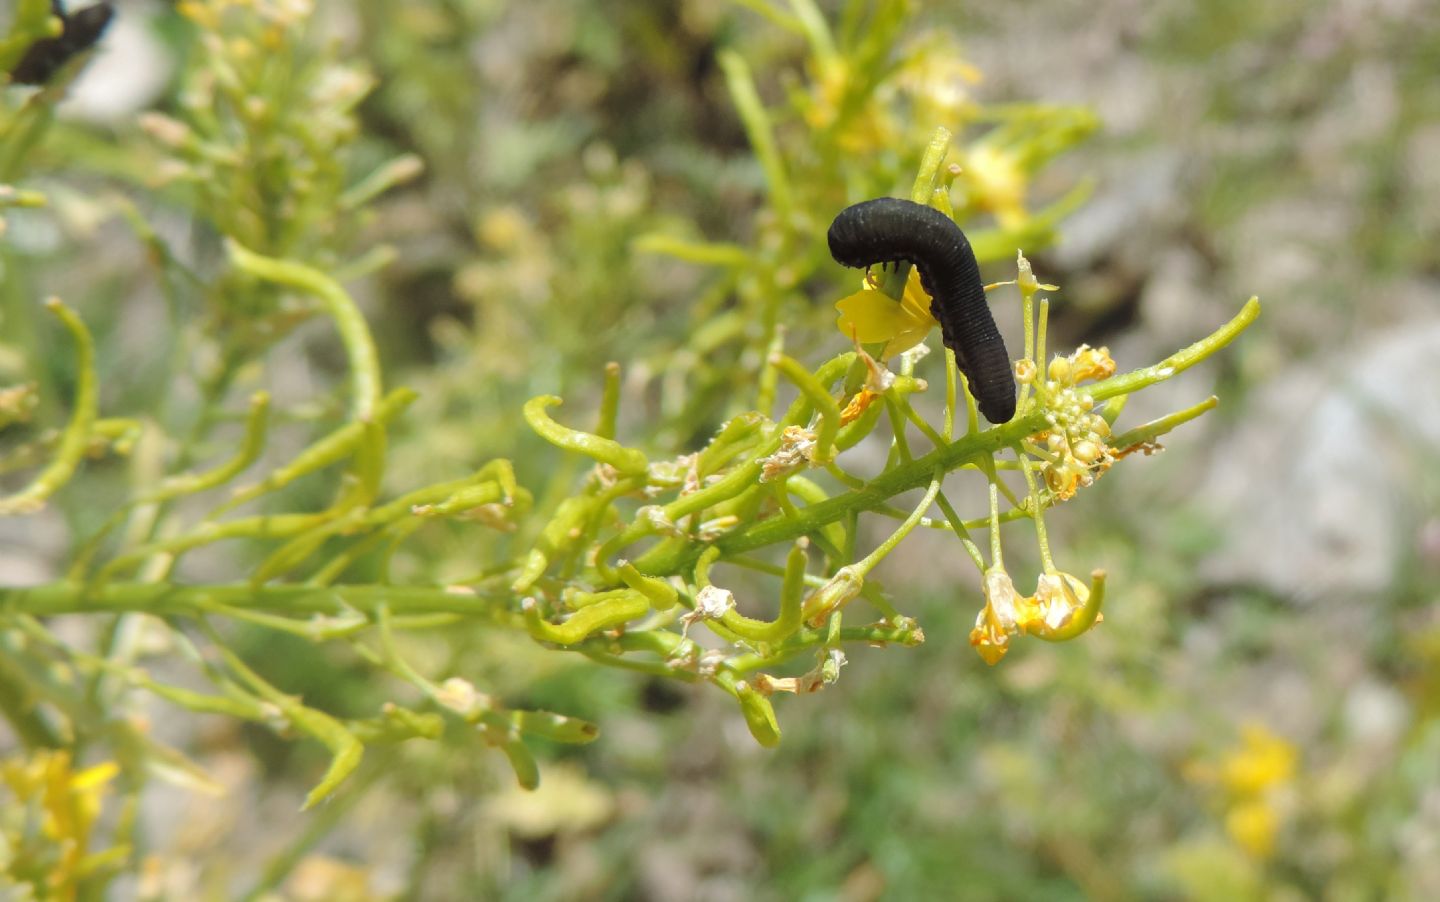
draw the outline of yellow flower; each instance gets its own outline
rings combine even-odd
[[[1018,157],[1006,149],[984,143],[973,148],[965,156],[961,177],[969,184],[975,204],[980,208],[991,212],[1002,227],[1009,228],[1019,227],[1028,221],[1029,215],[1024,204],[1028,190],[1028,177]]]
[[[912,269],[901,302],[897,303],[878,288],[868,274],[861,290],[839,301],[835,305],[840,314],[836,326],[845,336],[863,344],[886,343],[878,356],[885,359],[905,351],[920,343],[937,323],[930,311],[930,298],[921,286],[918,271]]]
[[[1293,779],[1296,771],[1297,751],[1293,745],[1258,723],[1243,726],[1241,745],[1222,756],[1217,763],[1195,762],[1185,769],[1190,779],[1216,787],[1224,793],[1224,829],[1234,843],[1255,859],[1264,859],[1273,854],[1277,836],[1285,820],[1284,789]]]
[[[28,822],[18,835],[0,838],[0,843],[19,843],[19,854],[29,862],[30,870],[44,879],[46,889],[56,898],[71,898],[78,881],[100,863],[127,854],[122,847],[93,853],[89,849],[93,829],[102,812],[102,803],[110,782],[120,771],[114,762],[105,762],[80,771],[73,770],[70,752],[62,750],[37,752],[28,759],[13,759],[0,763],[0,779],[25,809],[39,816],[38,830]]]
[[[922,38],[912,52],[903,54],[896,81],[901,90],[910,96],[914,107],[911,120],[921,122],[963,122],[973,117],[978,108],[969,88],[982,80],[981,72],[974,66],[957,57],[952,43],[946,36],[937,33]]]
[[[811,75],[808,101],[802,104],[801,112],[807,123],[816,132],[832,131],[835,144],[844,152],[856,155],[870,155],[880,148],[891,146],[896,139],[896,123],[887,106],[867,91],[864,77],[857,79],[852,67],[843,60],[817,60],[810,65]]]
[[[1225,830],[1238,845],[1255,858],[1268,858],[1273,852],[1279,827],[1279,820],[1273,807],[1261,798],[1234,805],[1225,816]]]
[[[1236,795],[1259,794],[1276,784],[1287,782],[1293,777],[1297,755],[1294,746],[1259,724],[1248,724],[1242,730],[1242,747],[1228,755],[1222,763],[1220,778],[1227,789]]]

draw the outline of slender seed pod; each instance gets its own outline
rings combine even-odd
[[[931,313],[941,325],[943,343],[954,352],[958,368],[965,375],[980,411],[992,424],[1007,423],[1016,413],[1016,392],[1011,363],[1002,337],[989,310],[977,262],[966,236],[950,217],[930,207],[907,200],[886,197],[858,203],[838,213],[828,232],[828,244],[834,260],[853,269],[908,260],[918,268],[922,285],[932,298]]]
[[[110,2],[96,3],[73,14],[66,15],[61,0],[52,0],[52,14],[63,22],[63,30],[58,37],[41,39],[32,44],[10,74],[12,83],[43,86],[70,59],[96,44],[110,23],[114,10]]]

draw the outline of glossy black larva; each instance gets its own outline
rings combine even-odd
[[[931,312],[941,326],[943,343],[954,352],[958,368],[964,374],[981,413],[992,423],[1006,423],[1015,415],[1016,399],[1014,376],[1004,343],[988,307],[976,259],[966,236],[950,217],[928,206],[897,198],[880,198],[852,205],[836,216],[828,232],[828,244],[835,261],[855,269],[907,260],[918,268],[923,287],[932,297]]]
[[[110,2],[96,3],[73,14],[66,15],[61,0],[52,0],[52,14],[61,20],[63,27],[62,33],[56,37],[39,40],[32,44],[10,73],[12,84],[43,85],[70,59],[93,46],[100,38],[111,21],[114,11]]]

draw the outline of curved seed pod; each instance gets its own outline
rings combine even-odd
[[[965,235],[950,217],[928,206],[897,198],[879,198],[850,206],[837,215],[827,234],[832,257],[842,265],[857,268],[906,260],[916,265],[924,288],[932,297],[931,311],[941,326],[944,344],[954,352],[958,368],[964,374],[981,411],[991,423],[1006,423],[1014,416],[1016,405],[1015,384],[1008,353],[987,304],[976,258]]]

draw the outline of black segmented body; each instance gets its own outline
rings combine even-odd
[[[879,198],[850,206],[835,217],[827,236],[833,259],[846,266],[860,268],[905,260],[917,266],[923,287],[932,297],[931,313],[941,325],[943,343],[954,352],[958,368],[964,374],[981,413],[992,423],[1001,424],[1013,418],[1016,407],[1015,385],[1010,358],[988,307],[976,259],[966,236],[950,217],[928,206],[897,198]]]
[[[98,41],[111,20],[114,10],[109,2],[98,3],[67,16],[60,0],[52,0],[52,14],[63,22],[63,31],[59,36],[40,40],[32,44],[11,72],[11,82],[18,84],[43,85],[68,61],[77,54],[88,49]]]

